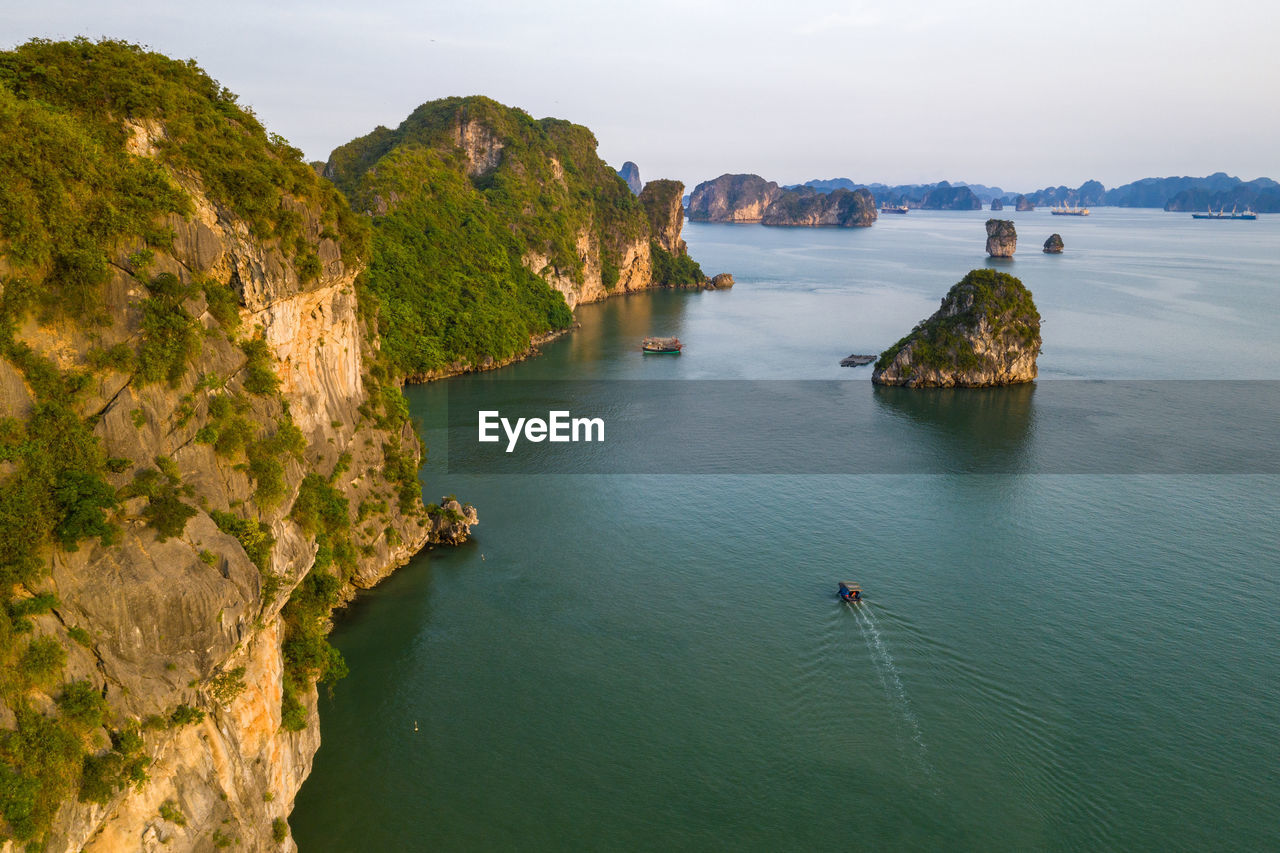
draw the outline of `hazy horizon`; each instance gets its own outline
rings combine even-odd
[[[926,0],[894,6],[794,1],[783,6],[722,0],[684,4],[660,0],[624,12],[574,0],[549,7],[479,0],[462,9],[438,2],[378,2],[355,8],[329,2],[281,2],[265,9],[237,0],[214,7],[183,9],[155,1],[90,3],[55,0],[21,6],[6,0],[0,42],[6,50],[33,38],[110,37],[136,42],[180,59],[192,58],[255,111],[264,124],[316,159],[378,125],[396,127],[419,103],[454,95],[483,94],[538,117],[553,116],[586,125],[597,135],[600,155],[615,167],[634,160],[644,180],[668,176],[692,185],[725,173],[752,172],[783,184],[841,177],[892,184],[965,181],[1021,192],[1095,179],[1109,188],[1145,177],[1226,172],[1241,178],[1276,177],[1280,114],[1269,108],[1263,86],[1277,78],[1271,43],[1280,26],[1280,6],[1251,0],[1215,4],[1172,2],[1158,7],[1085,0],[1069,7],[1034,2],[998,8],[966,0]]]

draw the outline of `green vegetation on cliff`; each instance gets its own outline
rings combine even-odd
[[[124,42],[78,40],[67,42],[35,40],[0,56],[0,239],[6,241],[6,260],[22,277],[15,283],[34,301],[75,315],[101,310],[101,287],[109,276],[108,253],[127,238],[154,247],[165,247],[173,237],[160,221],[161,214],[189,212],[190,201],[165,168],[198,176],[204,192],[248,222],[259,236],[276,239],[286,254],[298,262],[299,270],[318,269],[314,248],[301,232],[297,203],[310,202],[326,210],[325,228],[351,260],[365,254],[368,228],[339,200],[337,192],[301,160],[301,152],[276,135],[268,135],[254,115],[192,62],[181,62]],[[156,158],[129,156],[128,145],[156,147]]]
[[[48,577],[53,555],[70,566],[102,567],[122,538],[170,549],[189,546],[192,565],[208,571],[220,556],[186,539],[190,521],[203,512],[238,541],[262,574],[263,605],[271,603],[273,537],[268,524],[291,516],[321,542],[321,553],[285,609],[287,648],[288,684],[295,705],[311,679],[343,671],[323,638],[325,618],[355,562],[347,502],[338,485],[308,472],[327,451],[308,445],[288,411],[272,349],[257,332],[240,329],[241,292],[236,280],[211,281],[177,260],[175,224],[194,213],[193,196],[203,196],[261,252],[275,251],[304,284],[322,274],[320,258],[334,240],[348,265],[368,253],[369,224],[281,138],[267,133],[252,114],[199,68],[121,42],[56,42],[36,41],[0,55],[0,720],[0,836],[40,850],[61,804],[74,798],[106,804],[127,785],[145,783],[148,765],[146,731],[112,699],[129,692],[108,677],[98,626],[65,626]],[[186,430],[190,449],[216,456],[231,490],[197,493],[198,478],[184,483],[179,463],[152,446]],[[377,385],[367,416],[399,433],[403,403],[395,387]],[[377,482],[410,516],[421,510],[417,494],[405,502],[402,482],[415,457],[397,446],[397,471]],[[113,458],[108,452],[130,410],[140,459]],[[181,712],[157,707],[149,719],[195,722],[205,713],[183,704]],[[292,509],[288,501],[302,477],[301,496]],[[208,695],[223,697],[214,677]]]
[[[378,330],[393,368],[403,376],[511,358],[528,347],[529,337],[569,326],[573,320],[561,295],[525,267],[526,259],[541,258],[544,271],[581,283],[586,273],[584,254],[598,256],[605,288],[615,285],[626,248],[650,234],[645,211],[616,173],[596,155],[596,140],[588,129],[559,119],[538,119],[483,97],[445,99],[421,105],[395,131],[383,127],[332,152],[327,171],[355,208],[375,213],[372,259],[363,284],[379,301]]]
[[[652,268],[652,278],[655,284],[670,286],[694,285],[704,281],[706,277],[699,264],[687,254],[674,255],[666,250],[654,239],[650,244]]]
[[[573,318],[561,295],[519,262],[525,248],[519,237],[466,177],[434,150],[396,150],[383,161],[377,176],[381,185],[404,186],[403,198],[389,214],[374,219],[373,251],[369,267],[361,279],[364,301],[378,304],[378,327],[384,356],[399,375],[414,375],[442,369],[458,361],[478,365],[487,357],[508,358],[528,348],[530,336],[569,326]]]
[[[947,372],[971,371],[983,367],[983,357],[974,348],[973,337],[975,330],[984,329],[984,337],[1016,345],[1026,349],[1038,348],[1040,333],[1040,317],[1029,290],[1015,277],[990,269],[978,269],[970,272],[947,292],[939,312],[916,326],[911,332],[881,354],[875,366],[877,372],[889,367],[905,347],[911,345],[911,362],[914,369],[924,368]]]

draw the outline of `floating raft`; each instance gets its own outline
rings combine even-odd
[[[841,360],[840,365],[852,367],[862,366],[873,363],[877,360],[877,356],[871,355],[866,355],[853,354]]]

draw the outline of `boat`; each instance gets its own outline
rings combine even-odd
[[[904,214],[908,213],[909,207],[905,203],[899,206],[893,206],[885,204],[881,204],[880,211],[881,213],[892,214]]]
[[[642,352],[649,354],[679,354],[682,349],[682,344],[677,337],[645,337],[642,342]]]
[[[847,602],[857,602],[862,600],[862,590],[858,584],[851,582],[839,582],[838,587],[838,593],[841,599]]]
[[[1247,207],[1244,212],[1237,212],[1237,208],[1233,206],[1233,210],[1229,213],[1224,213],[1221,207],[1216,214],[1209,207],[1206,213],[1192,213],[1194,219],[1217,219],[1240,220],[1257,220],[1257,214]]]
[[[1086,207],[1084,208],[1064,203],[1063,204],[1052,207],[1050,211],[1052,215],[1079,216],[1086,216],[1090,215],[1090,210]]]

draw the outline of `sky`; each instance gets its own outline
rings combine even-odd
[[[645,180],[668,176],[692,185],[727,172],[752,172],[782,183],[837,177],[892,184],[958,180],[1023,191],[1096,179],[1111,187],[1147,176],[1228,174],[1280,178],[1280,3],[1275,0],[1132,0],[819,2],[815,0],[648,0],[644,3],[393,0],[244,2],[0,0],[0,48],[8,49],[31,38],[112,37],[138,43],[180,59],[192,58],[312,160],[379,125],[394,127],[422,102],[453,95],[483,94],[534,115],[568,119],[594,130],[602,157],[616,167],[632,159]]]

